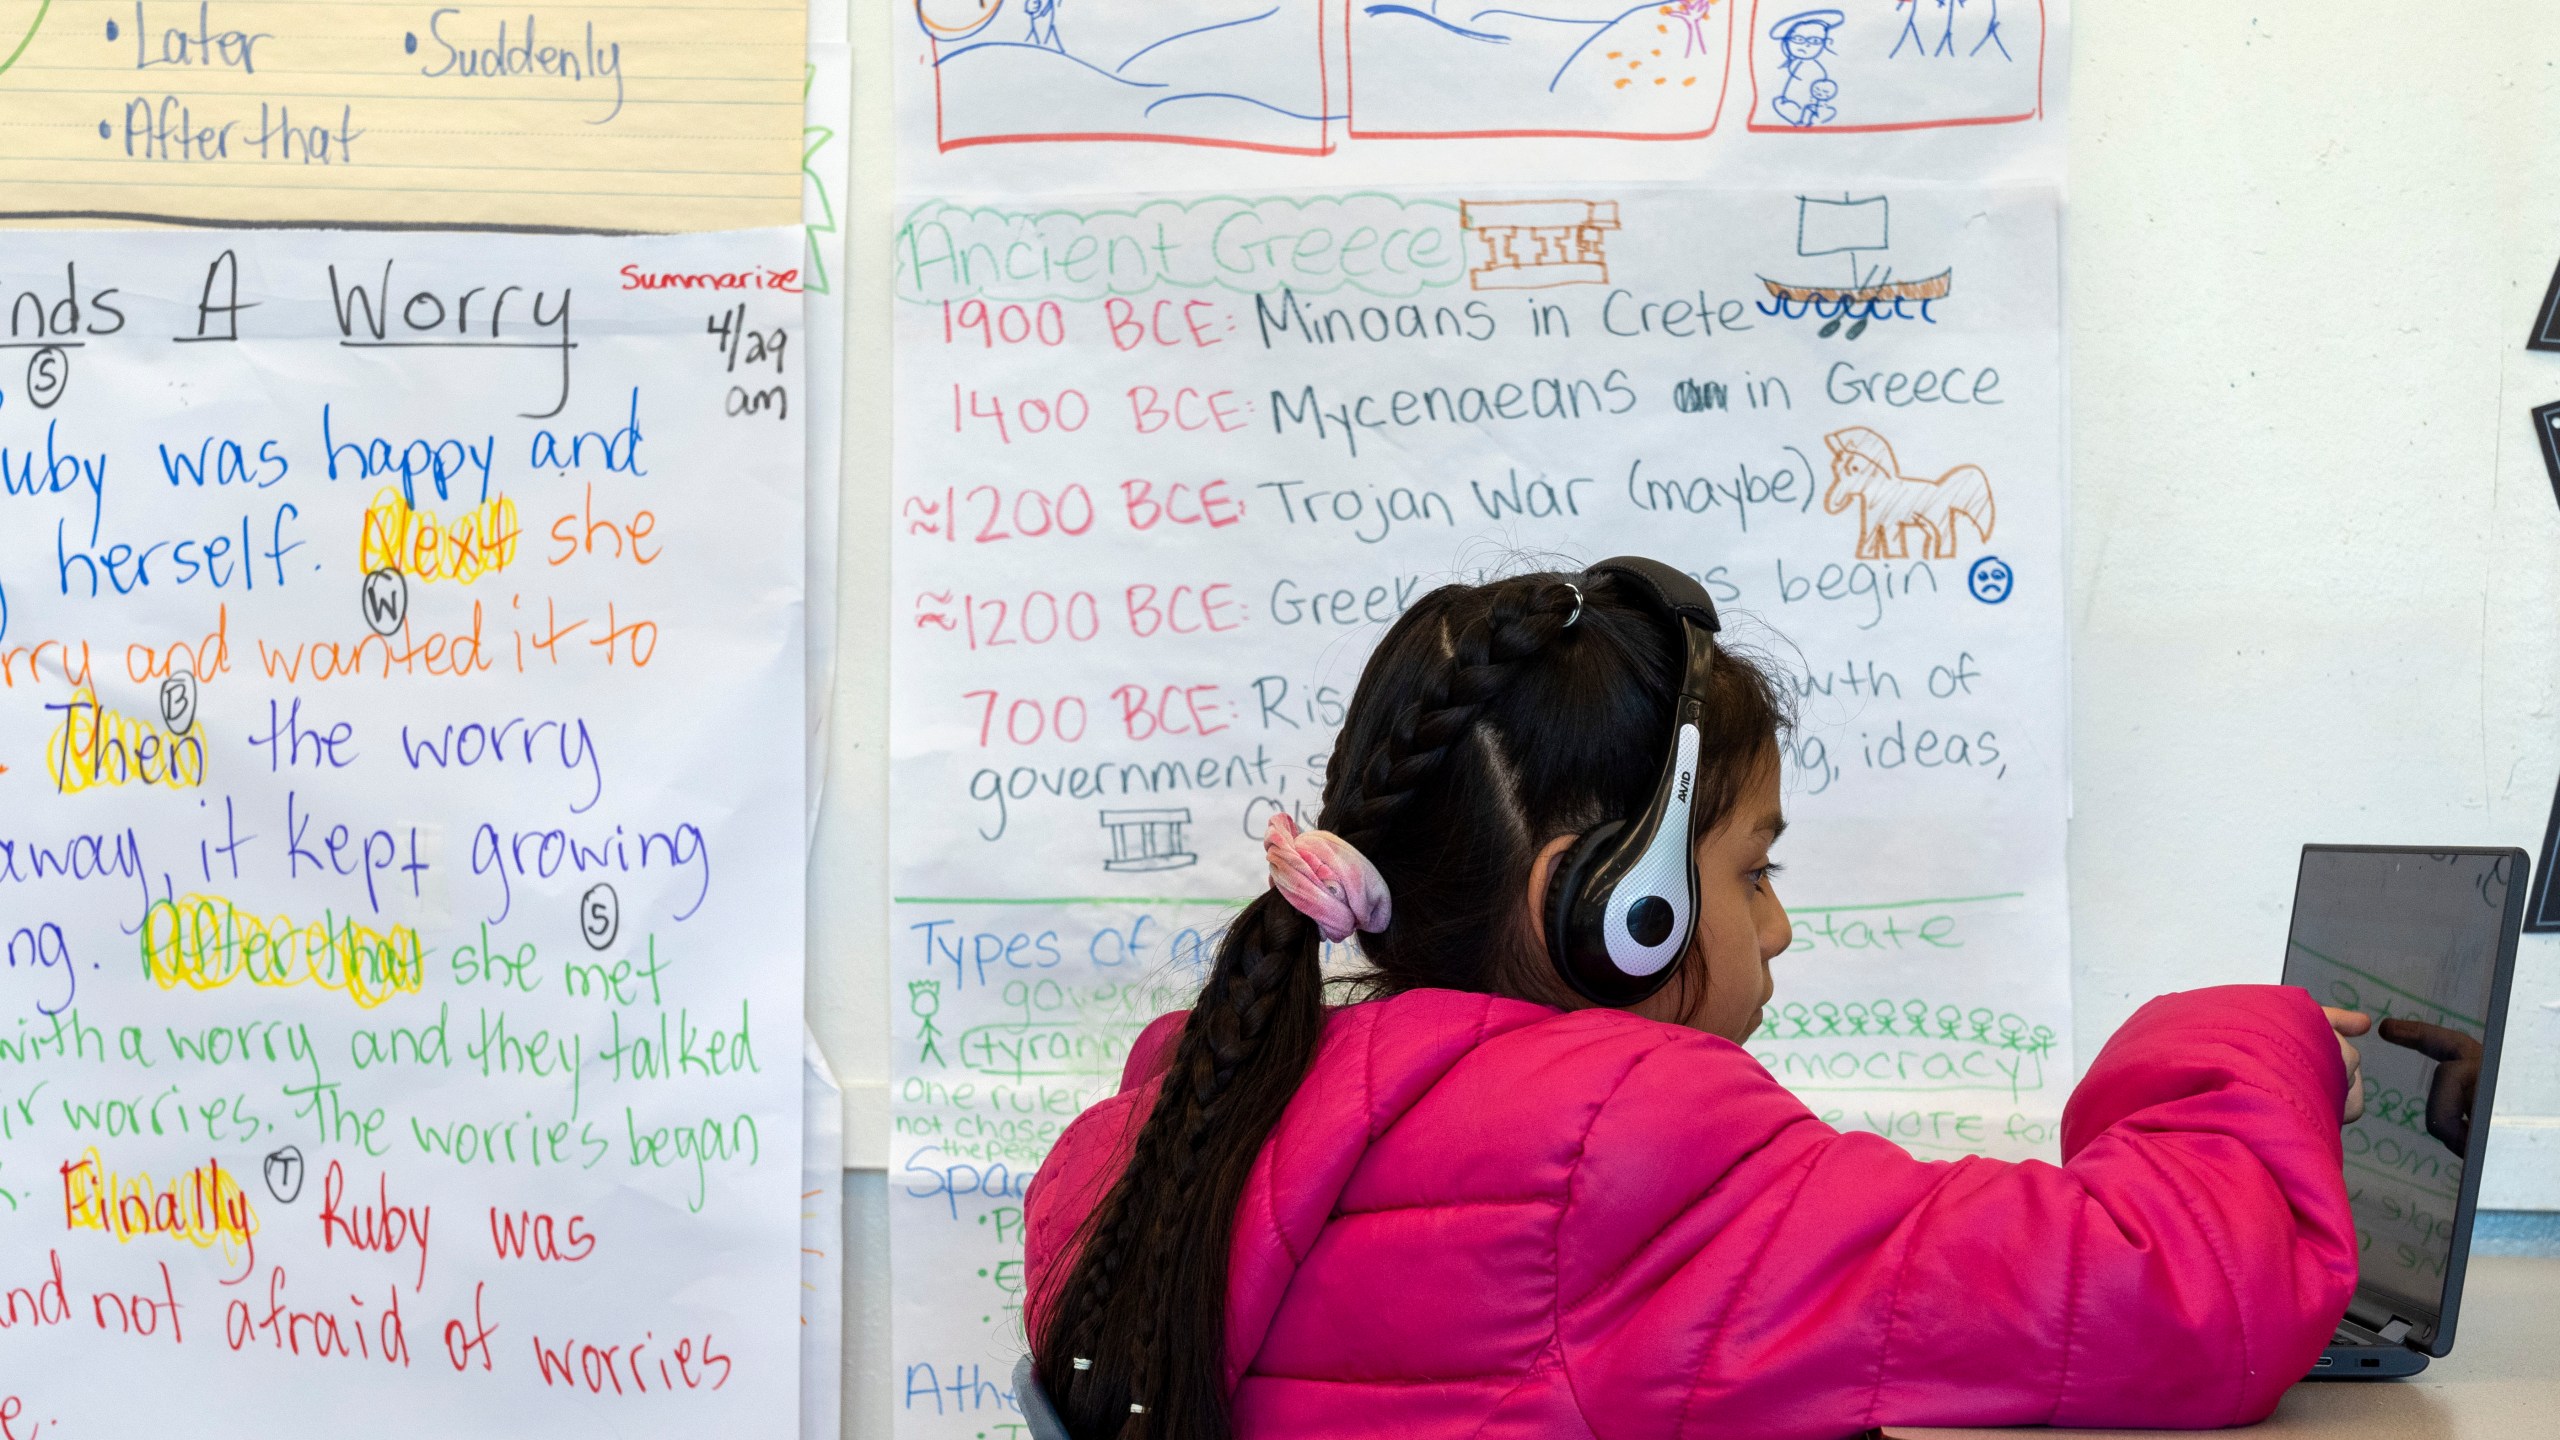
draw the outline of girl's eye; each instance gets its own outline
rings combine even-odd
[[[1771,877],[1783,871],[1784,866],[1777,862],[1769,861],[1749,872],[1755,892],[1764,887]]]

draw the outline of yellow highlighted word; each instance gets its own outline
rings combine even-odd
[[[76,793],[96,787],[115,787],[135,783],[183,790],[201,785],[205,777],[205,750],[200,734],[177,735],[153,722],[126,716],[102,705],[93,686],[76,689],[66,704],[45,707],[63,713],[62,723],[48,739],[45,752],[47,769],[61,794]]]
[[[281,988],[312,984],[346,993],[360,1008],[373,1008],[396,995],[421,992],[425,967],[422,939],[414,927],[394,926],[386,934],[325,912],[322,920],[310,923],[244,914],[231,902],[217,897],[194,895],[153,902],[141,926],[141,952],[146,975],[165,989],[213,990],[242,979],[254,986]]]
[[[220,1246],[227,1261],[237,1261],[245,1248],[252,1256],[259,1220],[237,1178],[214,1159],[162,1184],[146,1172],[124,1177],[107,1168],[100,1151],[92,1146],[81,1158],[60,1165],[65,1229],[102,1231],[127,1244],[138,1236],[166,1235],[201,1249]]]
[[[398,487],[379,490],[363,515],[359,562],[364,573],[390,568],[420,581],[451,580],[464,585],[505,568],[516,560],[521,534],[516,504],[504,495],[488,501],[447,522],[430,510],[413,507]]]

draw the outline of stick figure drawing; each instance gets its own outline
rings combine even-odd
[[[1840,9],[1826,8],[1803,11],[1778,21],[1769,32],[1781,49],[1785,79],[1770,108],[1790,126],[1810,128],[1830,123],[1837,113],[1833,102],[1838,88],[1820,58],[1834,51],[1833,32],[1845,22],[1845,15]]]

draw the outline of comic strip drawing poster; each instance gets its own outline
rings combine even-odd
[[[1501,6],[1472,0],[1219,0],[1176,8],[1134,0],[897,0],[900,184],[908,192],[1068,193],[1223,186],[1439,183],[1451,176],[1796,185],[1815,175],[1967,183],[2060,182],[2065,0],[1650,0],[1530,0]]]
[[[1083,203],[925,198],[906,207],[897,237],[899,478],[894,523],[892,1203],[897,1411],[903,1436],[971,1437],[1008,1422],[1021,1330],[1022,1189],[1065,1123],[1116,1086],[1129,1041],[1152,1016],[1187,1005],[1229,915],[1267,882],[1259,837],[1274,813],[1314,821],[1327,751],[1369,647],[1427,590],[1550,557],[1570,565],[1632,551],[1680,565],[1715,595],[1732,640],[1763,651],[1797,696],[1803,725],[1786,743],[1786,879],[1797,936],[1752,1053],[1832,1125],[1886,1134],[1921,1156],[2050,1156],[2073,1067],[2063,851],[2066,771],[2062,398],[2055,197],[2049,189],[1722,190],[1590,186],[1106,197]]]
[[[445,1434],[788,1435],[797,1416],[802,952],[801,233],[785,229],[664,239],[255,232],[13,233],[0,261],[0,922],[0,1427],[19,1436],[334,1430],[365,1424]]]

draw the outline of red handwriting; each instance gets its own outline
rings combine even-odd
[[[1244,504],[1226,493],[1227,481],[1220,478],[1195,487],[1185,482],[1175,482],[1163,487],[1163,500],[1157,501],[1155,483],[1139,478],[1122,482],[1123,498],[1131,528],[1144,533],[1162,521],[1178,525],[1205,525],[1214,530],[1238,523],[1245,514]]]
[[[1049,591],[1033,591],[1017,603],[1003,598],[939,591],[918,596],[916,627],[963,633],[971,650],[1027,643],[1038,646],[1060,638],[1078,642],[1094,639],[1102,627],[1097,597],[1086,591],[1069,592],[1063,599]]]
[[[1057,301],[1043,301],[1032,307],[1011,303],[992,306],[980,299],[957,302],[946,301],[941,305],[946,344],[968,343],[968,332],[976,332],[977,342],[987,349],[1036,341],[1043,346],[1055,347],[1064,344],[1067,338],[1065,312]]]
[[[1157,689],[1126,684],[1112,691],[1112,698],[1120,704],[1124,728],[1130,741],[1142,741],[1159,736],[1212,735],[1228,729],[1214,684],[1167,685]]]
[[[529,1251],[536,1261],[574,1263],[586,1259],[595,1250],[596,1238],[584,1230],[584,1215],[572,1215],[563,1223],[548,1213],[523,1211],[505,1213],[491,1206],[488,1213],[493,1250],[499,1259],[525,1259]]]
[[[688,1336],[653,1357],[647,1354],[654,1342],[654,1331],[642,1341],[627,1345],[600,1345],[565,1339],[547,1347],[538,1335],[532,1337],[538,1366],[546,1387],[583,1388],[594,1394],[652,1393],[647,1377],[656,1375],[658,1392],[720,1389],[733,1371],[730,1359],[714,1350],[714,1339],[707,1331],[698,1344]]]
[[[964,490],[950,486],[938,495],[910,496],[901,507],[911,535],[938,535],[955,544],[964,537],[982,544],[1018,538],[1037,538],[1053,534],[1076,538],[1091,531],[1097,514],[1090,492],[1081,483],[1071,483],[1053,493],[1036,487],[1020,487],[1009,492],[994,485],[977,485]]]
[[[802,289],[797,268],[774,270],[759,266],[751,271],[650,272],[635,264],[626,264],[619,269],[623,291],[672,289],[681,290],[768,290],[799,294]]]
[[[1239,628],[1245,618],[1242,605],[1224,596],[1233,587],[1223,582],[1197,587],[1179,584],[1164,592],[1152,584],[1129,585],[1124,594],[1131,632],[1140,638],[1149,638],[1162,631],[1178,634],[1230,631]]]
[[[411,1360],[396,1284],[387,1287],[388,1307],[370,1315],[319,1309],[297,1309],[285,1302],[286,1271],[280,1266],[271,1268],[264,1314],[260,1314],[249,1302],[236,1298],[226,1302],[224,1338],[234,1353],[262,1341],[280,1353],[319,1358],[374,1360],[407,1368]],[[363,1299],[350,1295],[347,1303],[360,1313],[367,1308]]]
[[[412,1290],[422,1289],[429,1254],[432,1205],[398,1206],[389,1199],[387,1174],[378,1176],[377,1202],[370,1205],[360,1202],[349,1208],[340,1208],[346,1181],[341,1163],[332,1160],[325,1175],[322,1207],[319,1218],[325,1248],[344,1243],[357,1250],[392,1256],[413,1244],[417,1251],[417,1273]]]
[[[1214,322],[1221,314],[1213,302],[1196,299],[1183,301],[1156,299],[1144,320],[1139,319],[1134,302],[1117,297],[1105,301],[1105,320],[1114,346],[1125,353],[1151,343],[1159,347],[1176,348],[1186,345],[1205,349],[1223,342],[1209,333],[1207,322]]]
[[[1065,696],[1050,702],[1019,696],[1003,704],[1003,738],[1016,745],[1030,745],[1050,737],[1071,744],[1082,739],[1087,731],[1088,709],[1081,697]],[[1000,696],[995,690],[964,691],[963,699],[983,699],[979,738],[980,747],[988,747],[995,732]]]
[[[92,1293],[93,1321],[100,1330],[107,1329],[108,1305],[114,1306],[120,1334],[154,1336],[164,1316],[170,1326],[172,1344],[184,1343],[179,1304],[176,1299],[171,1275],[165,1262],[158,1265],[163,1285],[162,1297],[153,1297],[137,1292],[120,1296],[111,1292]]]
[[[1102,613],[1094,593],[1034,591],[1015,599],[944,590],[920,592],[915,604],[914,627],[964,637],[970,650],[1093,640],[1102,630]],[[1167,587],[1141,583],[1127,586],[1121,596],[1128,632],[1137,639],[1235,631],[1245,623],[1250,611],[1232,596],[1232,584],[1215,582],[1203,585],[1179,584]]]
[[[51,1279],[31,1287],[13,1287],[6,1292],[4,1307],[0,1307],[0,1331],[24,1326],[58,1325],[67,1322],[70,1313],[62,1276],[62,1265],[57,1251],[48,1250]]]
[[[1125,683],[1109,692],[1119,709],[1123,736],[1132,743],[1170,737],[1215,735],[1232,727],[1215,683],[1155,686]],[[1025,746],[1049,740],[1073,745],[1088,734],[1089,708],[1083,697],[1068,695],[1049,700],[1025,696],[1008,697],[997,690],[963,691],[962,699],[980,703],[979,745],[986,749],[998,741]]]
[[[443,1338],[450,1362],[456,1371],[467,1371],[471,1360],[476,1357],[484,1373],[493,1369],[493,1349],[491,1341],[500,1326],[485,1320],[483,1308],[485,1282],[476,1282],[474,1288],[471,1323],[467,1325],[459,1318],[449,1320],[443,1328]]]
[[[955,383],[952,388],[953,433],[967,433],[970,423],[992,427],[1000,443],[1011,445],[1017,432],[1028,437],[1051,432],[1072,433],[1079,430],[1090,420],[1091,405],[1081,391],[1068,387],[1050,398],[1031,398],[1009,401],[997,394],[982,392]]]
[[[1160,433],[1170,428],[1184,433],[1213,428],[1220,433],[1231,433],[1247,427],[1242,413],[1250,409],[1250,402],[1239,401],[1230,389],[1204,393],[1191,387],[1181,387],[1167,396],[1155,386],[1131,386],[1127,392],[1136,432],[1142,436]]]

